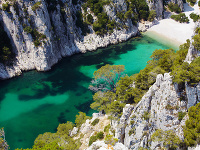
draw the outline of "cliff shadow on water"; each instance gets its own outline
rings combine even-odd
[[[40,134],[46,132],[54,132],[59,123],[63,123],[67,121],[74,121],[76,114],[80,111],[86,112],[90,116],[93,112],[89,107],[92,102],[92,94],[88,87],[93,76],[93,72],[105,64],[118,65],[118,64],[125,65],[127,75],[137,73],[146,66],[146,63],[150,58],[151,53],[156,49],[165,49],[170,47],[163,45],[148,37],[144,36],[130,39],[129,41],[116,45],[112,45],[106,48],[101,48],[96,51],[90,52],[83,54],[76,54],[72,56],[64,58],[49,71],[45,72],[30,71],[24,73],[20,76],[9,80],[0,81],[0,126],[4,126],[8,143],[12,149],[17,148],[26,148],[32,146],[35,138]]]

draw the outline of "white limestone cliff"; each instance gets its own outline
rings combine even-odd
[[[150,10],[155,10],[157,15],[157,19],[159,20],[163,18],[164,7],[163,6],[163,0],[146,0],[146,1],[148,5]]]
[[[115,138],[117,138],[119,143],[121,143],[122,149],[132,149],[136,150],[140,148],[140,147],[145,148],[149,148],[154,149],[163,144],[158,142],[153,142],[151,139],[152,134],[158,129],[162,129],[164,131],[173,130],[176,134],[182,140],[184,139],[183,128],[188,117],[187,115],[181,120],[178,119],[178,112],[187,112],[189,104],[193,104],[194,99],[192,96],[187,100],[181,100],[179,94],[176,90],[175,86],[172,82],[172,79],[169,73],[165,73],[164,75],[161,74],[157,75],[156,81],[149,89],[138,104],[134,106],[134,105],[127,104],[123,109],[123,113],[119,120],[115,120],[111,122],[111,126],[115,131]],[[98,147],[99,150],[103,149],[107,150],[109,149],[107,144],[105,144],[105,141],[97,141],[92,144],[88,149],[89,150]],[[193,95],[196,91],[190,89],[186,90],[187,94]],[[88,128],[87,132],[92,129]],[[116,149],[116,147],[114,144],[113,148]]]
[[[184,113],[187,109],[187,105],[185,101],[180,101],[178,96],[172,83],[172,80],[168,72],[163,75],[158,75],[155,83],[150,87],[149,91],[145,94],[141,100],[134,108],[127,122],[127,125],[125,129],[125,133],[124,142],[125,146],[131,149],[137,149],[140,147],[147,148],[147,144],[153,150],[157,145],[159,143],[149,142],[149,140],[156,129],[161,129],[165,131],[168,130],[174,130],[174,132],[179,133],[180,138],[183,138],[182,132],[182,128],[178,119],[178,112],[182,111]]]
[[[108,34],[104,36],[99,36],[94,33],[90,26],[91,33],[86,35],[87,36],[82,36],[82,32],[80,28],[76,27],[76,12],[81,9],[80,4],[73,5],[71,0],[64,0],[61,2],[66,4],[61,8],[61,4],[57,4],[55,10],[49,10],[49,5],[46,1],[42,0],[38,8],[34,12],[32,9],[33,5],[39,0],[29,1],[31,0],[25,1],[16,0],[18,8],[18,12],[11,4],[10,7],[10,14],[6,11],[0,10],[1,15],[0,17],[0,21],[3,22],[4,29],[8,35],[11,40],[12,46],[16,55],[16,58],[13,66],[6,66],[0,63],[0,79],[6,79],[21,74],[23,70],[28,70],[35,69],[39,71],[46,71],[48,70],[63,57],[72,55],[72,54],[81,52],[84,53],[88,50],[95,50],[100,47],[105,47],[111,44],[115,44],[120,42],[125,41],[132,37],[136,35],[138,31],[137,27],[132,24],[131,20],[127,20],[126,24],[127,28],[123,28],[122,30],[114,30],[113,34]],[[114,18],[120,22],[120,20],[116,18],[116,13],[113,9],[115,8],[119,11],[126,10],[126,4],[124,0],[117,0],[112,3],[115,7],[106,5],[104,9],[110,18]],[[47,37],[43,41],[40,46],[36,47],[32,36],[30,33],[26,33],[23,28],[24,23],[36,29],[39,33],[43,34]],[[3,0],[0,5],[1,9],[3,4],[7,2]],[[62,14],[60,13],[62,8]]]

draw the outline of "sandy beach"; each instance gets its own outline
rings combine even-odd
[[[185,3],[184,6],[184,12],[189,19],[191,21],[188,23],[181,23],[177,22],[174,20],[169,18],[158,21],[156,25],[152,26],[151,28],[147,30],[145,34],[157,40],[161,41],[165,44],[166,42],[171,44],[172,45],[178,46],[186,42],[187,39],[191,39],[192,36],[195,28],[195,24],[191,18],[188,16],[193,12],[197,14],[200,14],[199,8],[197,3],[192,7],[187,4],[189,3]]]

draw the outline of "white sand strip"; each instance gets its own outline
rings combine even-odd
[[[187,3],[185,4],[184,5],[184,12],[186,15],[190,20],[190,22],[188,23],[180,23],[175,21],[171,19],[164,19],[159,21],[158,24],[154,25],[154,26],[147,30],[146,34],[151,37],[156,39],[157,40],[159,38],[154,36],[156,35],[151,33],[156,32],[154,33],[158,34],[163,37],[163,39],[165,38],[172,43],[176,44],[174,45],[179,45],[185,43],[187,39],[191,39],[191,37],[193,34],[195,28],[195,24],[192,19],[190,19],[189,15],[193,12],[197,14],[200,14],[200,12],[197,2],[194,7],[190,7]]]

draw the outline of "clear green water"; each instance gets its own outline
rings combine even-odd
[[[94,71],[103,65],[108,64],[113,64],[117,65],[120,64],[125,65],[127,75],[137,73],[146,66],[146,62],[150,59],[149,57],[155,49],[166,49],[170,47],[160,44],[160,43],[146,36],[145,37],[132,39],[127,42],[121,44],[109,46],[108,48],[103,48],[93,52],[88,52],[85,54],[77,54],[63,59],[48,72],[40,72],[32,71],[24,73],[22,76],[5,81],[0,81],[0,127],[5,127],[6,139],[12,150],[16,148],[30,148],[33,144],[35,138],[40,134],[47,132],[55,132],[58,124],[68,121],[74,121],[76,114],[80,111],[86,112],[90,116],[93,112],[89,107],[92,100],[92,93],[87,89]]]

